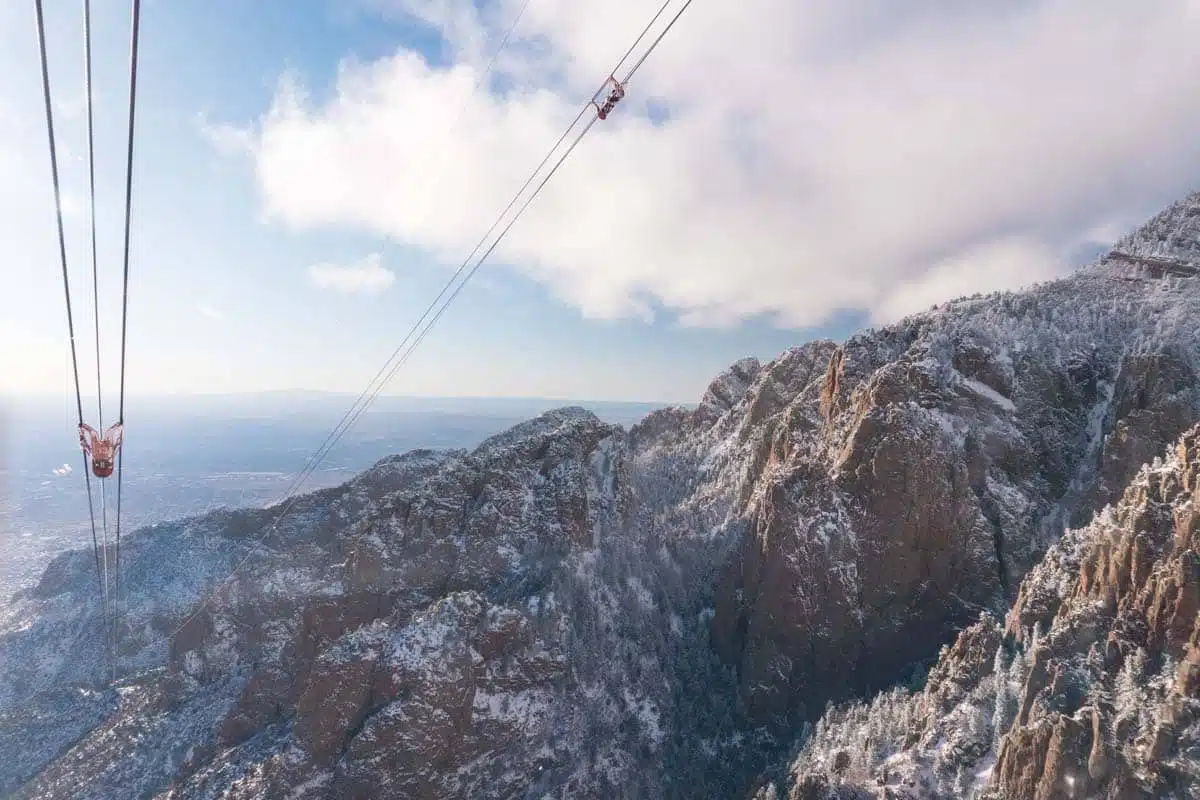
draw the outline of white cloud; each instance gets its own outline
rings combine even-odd
[[[616,114],[593,129],[494,255],[547,285],[588,316],[647,315],[653,300],[678,313],[685,324],[723,325],[765,312],[792,326],[819,324],[841,309],[868,309],[877,320],[976,290],[1013,287],[1063,272],[1063,254],[1115,220],[1138,219],[1200,182],[1200,18],[1189,0],[976,2],[957,7],[927,0],[906,4],[746,0],[738,4],[695,2],[638,73]],[[533,2],[499,67],[517,88],[476,98],[456,129],[448,130],[521,0],[481,19],[468,0],[370,0],[442,28],[461,64],[438,70],[404,50],[371,63],[344,62],[329,101],[313,102],[296,75],[283,82],[270,109],[253,128],[225,138],[248,143],[267,214],[297,229],[337,225],[416,244],[455,265],[463,259],[645,23],[648,6],[633,0],[582,0],[570,4]],[[330,271],[326,285],[377,285],[386,270]],[[668,120],[655,125],[646,114],[649,102],[668,107]]]
[[[994,242],[937,263],[916,278],[899,284],[890,295],[872,310],[871,320],[872,324],[886,324],[949,299],[1034,283],[1046,276],[1061,272],[1065,268],[1063,259],[1035,240],[1009,239]]]
[[[228,156],[248,155],[253,153],[254,145],[253,137],[248,131],[226,123],[210,123],[205,113],[201,112],[196,115],[196,124],[201,136],[207,140],[220,154]]]
[[[374,294],[384,291],[392,285],[395,279],[394,273],[381,265],[379,254],[371,254],[359,262],[347,265],[317,264],[310,266],[308,272],[310,282],[317,288],[328,289],[347,294]]]

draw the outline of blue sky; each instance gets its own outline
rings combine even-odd
[[[1017,286],[1065,273],[1068,254],[1089,242],[1108,240],[1186,189],[1197,176],[1197,58],[1186,44],[1198,22],[1188,3],[1158,3],[1158,15],[1102,1],[1081,29],[1066,3],[994,4],[932,22],[920,2],[906,21],[869,2],[855,15],[821,2],[803,19],[781,0],[755,0],[737,11],[698,0],[647,63],[611,125],[594,130],[388,388],[388,393],[694,401],[714,374],[745,354],[767,359],[816,335],[836,338],[963,293]],[[519,6],[507,1],[478,14],[457,0],[145,2],[143,6],[135,163],[128,378],[130,392],[202,392],[302,388],[357,392],[364,387],[539,158],[652,13],[647,4],[533,0],[509,52],[497,63],[493,93],[452,132],[447,125]],[[0,4],[0,74],[20,77],[0,85],[0,180],[18,189],[0,201],[0,233],[10,245],[3,276],[10,307],[0,331],[16,347],[7,390],[55,392],[69,388],[63,295],[58,263],[32,3]],[[106,395],[116,387],[129,10],[97,2],[95,16],[102,345]],[[48,35],[64,188],[77,209],[84,190],[81,5],[47,0]],[[1109,131],[1119,119],[1100,90],[1063,108],[1063,92],[1092,81],[1112,86],[1103,66],[1083,75],[1072,64],[1134,36],[1154,36],[1160,52],[1124,69],[1132,111],[1160,106],[1162,95],[1142,89],[1148,76],[1169,75],[1179,107]],[[85,385],[94,382],[94,342],[84,215],[67,217],[77,342]],[[341,292],[313,285],[310,267],[358,265],[374,254],[394,278],[377,291]],[[947,79],[945,66],[961,56],[940,33],[954,25],[962,47],[993,52],[996,83]],[[1056,56],[1042,39],[1073,24],[1077,31]],[[1097,134],[1082,154],[1056,155],[1082,131]],[[290,103],[280,83],[285,73],[308,94]],[[441,183],[417,185],[421,165],[433,164]],[[722,69],[727,88],[715,93],[703,73]],[[444,70],[456,63],[474,71],[455,84]],[[812,40],[823,43],[804,62],[794,54]],[[1034,96],[1015,97],[1009,86],[1025,80]],[[880,132],[879,114],[894,115],[895,130]],[[433,66],[396,59],[408,49]]]
[[[419,251],[351,231],[295,231],[261,222],[254,180],[242,164],[227,162],[202,135],[197,116],[249,121],[269,107],[281,72],[296,68],[319,85],[330,83],[340,60],[352,54],[365,61],[410,45],[439,60],[442,40],[408,22],[387,23],[371,13],[340,10],[332,3],[255,2],[167,3],[149,1],[143,5],[135,153],[134,234],[128,365],[129,391],[220,391],[299,387],[357,391],[364,387],[459,263],[437,263]],[[747,352],[769,358],[807,336],[754,323],[729,332],[681,328],[665,319],[649,324],[637,320],[587,321],[531,283],[490,262],[457,300],[388,389],[389,393],[693,400],[713,373]],[[97,215],[101,233],[101,270],[114,276],[102,290],[102,340],[107,374],[116,380],[119,327],[123,146],[129,13],[96,4],[93,25],[97,90],[102,94],[96,124],[101,190]],[[77,102],[82,88],[82,24],[75,4],[46,3],[53,96]],[[305,281],[305,268],[312,263],[353,261],[377,251],[398,276],[389,291],[368,298],[317,291]],[[45,338],[60,338],[66,323],[57,258],[39,264],[40,274],[22,286],[22,323]],[[4,12],[13,20],[4,73],[27,75],[21,109],[40,101],[32,4]],[[94,363],[87,250],[70,252],[80,367],[90,377]],[[37,369],[26,388],[57,390],[67,378],[66,352],[51,369]],[[73,150],[83,156],[83,119],[58,115],[59,140],[73,133]],[[83,189],[84,163],[62,164],[64,184]],[[85,219],[77,218],[67,236],[82,241]],[[48,155],[41,141],[39,168],[49,184]],[[39,242],[41,255],[56,256],[52,228],[50,241]],[[53,206],[44,202],[37,211],[52,224]],[[63,377],[46,386],[46,372]]]

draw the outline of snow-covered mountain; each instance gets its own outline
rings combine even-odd
[[[1037,587],[1067,587],[1078,540],[1129,524],[1130,511],[1105,512],[1087,531],[1061,535],[1148,484],[1144,468],[1200,420],[1200,193],[1169,208],[1119,244],[1114,252],[1065,279],[1020,292],[963,299],[840,344],[817,340],[764,363],[743,359],[714,380],[697,408],[658,410],[627,431],[580,409],[551,410],[468,451],[418,451],[384,460],[348,484],[305,496],[256,548],[279,509],[224,513],[140,530],[122,544],[126,597],[116,685],[109,685],[92,552],[64,553],[36,586],[0,610],[0,793],[18,797],[311,797],[457,798],[964,796],[970,787],[1008,791],[1008,798],[1066,796],[1061,785],[1074,762],[1047,767],[1048,743],[1074,734],[1083,706],[1070,690],[1083,662],[1056,650],[1036,656],[1053,623],[1074,631],[1107,596],[1091,582],[1085,598],[1054,604]],[[1112,757],[1121,786],[1135,787],[1158,771],[1182,791],[1197,791],[1195,774],[1171,765],[1197,758],[1183,734],[1162,745],[1153,760]],[[1170,696],[1165,680],[1145,682],[1141,709],[1195,703],[1196,681]],[[1132,569],[1143,585],[1152,549],[1104,557],[1106,575]],[[1196,635],[1171,628],[1174,663],[1195,663]],[[1087,686],[1123,687],[1125,667],[1087,662],[1098,673]],[[988,705],[987,696],[1033,692],[1010,727],[1007,699]],[[1153,660],[1156,644],[1127,634],[1128,650],[1146,649],[1146,675],[1166,668]],[[1153,508],[1184,508],[1178,494],[1153,494]],[[909,698],[897,683],[916,684],[934,666],[924,691]],[[890,689],[874,705],[827,710]],[[988,668],[1008,681],[997,695]],[[1176,579],[1176,595],[1200,585]],[[1016,603],[1005,633],[997,622]]]
[[[961,633],[952,646],[944,647],[923,691],[894,690],[824,715],[783,778],[764,787],[756,798],[958,798],[1193,798],[1200,788],[1200,426],[1195,426],[1161,457],[1141,468],[1116,506],[1107,506],[1086,528],[1068,531],[1026,578],[1004,625],[989,613]]]

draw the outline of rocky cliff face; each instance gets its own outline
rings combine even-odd
[[[1024,576],[1068,523],[1080,524],[1119,495],[1140,466],[1199,417],[1197,278],[1155,278],[1147,265],[1110,258],[1068,279],[1021,294],[962,300],[881,331],[855,336],[839,347],[818,343],[788,354],[764,370],[731,413],[742,425],[738,439],[758,442],[744,462],[755,483],[738,497],[748,526],[735,558],[726,566],[714,621],[717,645],[726,660],[738,665],[743,699],[751,716],[787,727],[814,717],[826,703],[884,688],[931,653],[928,642],[948,640],[985,607],[1001,615]],[[1200,195],[1167,210],[1122,244],[1164,257],[1190,257],[1200,229]],[[791,366],[804,355],[828,364],[819,380]]]
[[[1116,505],[1107,507],[1087,527],[1068,532],[1026,577],[1004,625],[988,614],[944,649],[923,690],[913,695],[899,688],[874,700],[832,712],[822,719],[791,768],[791,776],[757,796],[801,798],[847,797],[1110,798],[1188,798],[1200,794],[1200,426],[1195,426],[1164,454],[1138,472]]]
[[[1079,672],[1056,651],[1033,658],[1061,608],[1030,588],[1063,564],[1077,528],[1145,480],[1139,469],[1200,419],[1200,283],[1187,268],[1200,234],[1200,194],[1172,207],[1120,244],[1117,253],[1069,278],[1022,292],[961,300],[838,345],[822,340],[789,350],[770,363],[743,359],[713,381],[696,410],[663,409],[626,432],[576,408],[550,412],[466,452],[416,452],[384,461],[346,485],[304,497],[276,527],[276,510],[231,512],[138,531],[122,549],[127,571],[118,683],[108,685],[91,553],[67,553],[50,565],[39,585],[0,610],[0,751],[0,792],[23,797],[739,797],[828,705],[889,687],[944,653],[920,702],[890,694],[877,701],[927,722],[900,745],[876,734],[914,785],[932,758],[965,765],[926,779],[954,794],[984,771],[1013,797],[1053,796],[1074,763],[1066,745],[1050,764],[1047,725],[1066,743],[1075,710],[1039,699],[1044,691],[1067,692]],[[784,791],[819,792],[827,774],[852,776],[877,764],[827,747],[848,724],[836,715],[824,718]],[[1001,669],[1023,688],[1033,673],[1031,700],[992,702],[1002,723],[962,722],[972,735],[952,748],[929,733],[965,715],[961,701]],[[1173,586],[1134,604],[1157,621],[1179,618],[1190,578],[1176,570]],[[1160,547],[1097,561],[1092,574],[1145,573]],[[1143,780],[1151,762],[1119,761],[1110,748],[1099,781]],[[1020,620],[1004,633],[996,622],[1012,603]],[[1189,717],[1172,717],[1173,754]],[[1150,658],[1129,681],[1167,668]],[[1117,735],[1108,711],[1093,737]],[[1030,653],[996,667],[996,651]],[[1195,633],[1171,620],[1172,642]],[[1109,597],[1089,578],[1093,606]]]

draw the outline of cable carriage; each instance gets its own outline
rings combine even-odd
[[[119,423],[110,426],[102,436],[94,429],[85,423],[81,423],[79,427],[80,443],[86,455],[90,458],[94,475],[101,479],[109,477],[113,473],[115,455],[121,444],[123,433],[123,425]]]
[[[623,84],[617,81],[614,76],[610,76],[601,89],[593,99],[592,103],[597,109],[599,120],[605,120],[619,101],[625,96],[625,88]],[[596,99],[605,89],[609,89],[608,95],[602,104]]]

